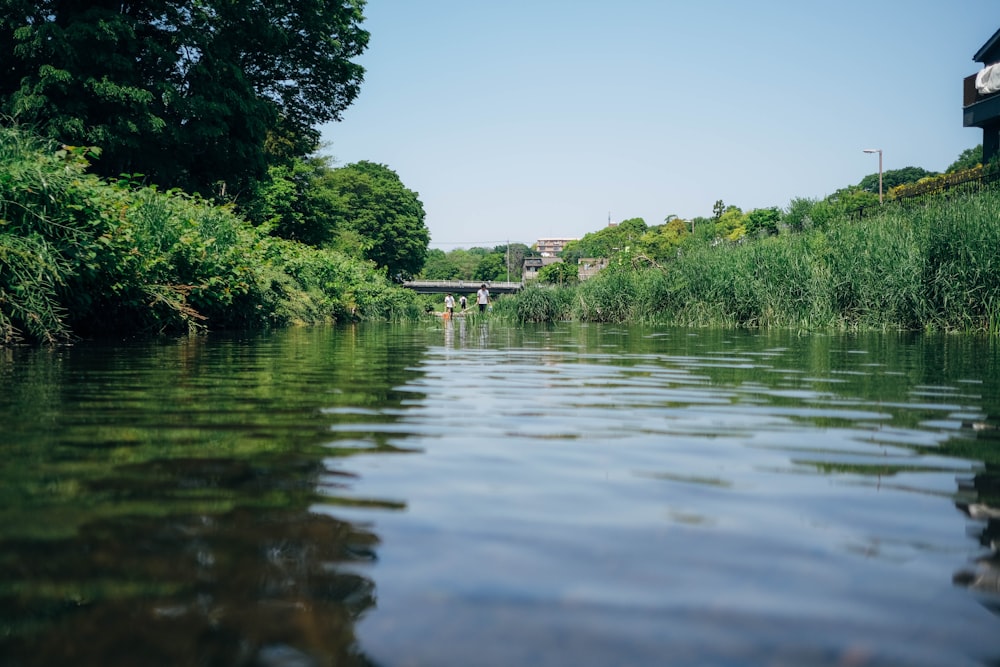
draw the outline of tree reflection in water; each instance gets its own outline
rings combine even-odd
[[[345,521],[261,500],[260,506],[158,518],[137,515],[99,519],[82,527],[75,537],[59,540],[19,539],[0,544],[0,557],[4,572],[0,597],[0,652],[6,666],[54,665],[113,666],[238,665],[258,666],[371,665],[355,644],[354,624],[374,603],[374,583],[358,571],[373,557],[378,537]],[[209,474],[252,485],[243,464],[218,461],[184,462],[186,480],[197,480]]]

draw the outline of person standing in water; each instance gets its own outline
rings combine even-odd
[[[461,311],[464,312],[467,308],[467,298],[464,294],[460,296],[459,303]]]
[[[454,308],[455,304],[455,300],[452,294],[448,293],[445,298],[445,313],[449,316],[453,315]]]
[[[485,312],[490,301],[489,292],[484,282],[477,292],[477,302],[480,312]]]

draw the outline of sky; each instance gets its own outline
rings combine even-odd
[[[962,127],[962,80],[982,67],[971,58],[1000,26],[1000,2],[993,0],[846,0],[818,3],[787,0],[367,0],[364,25],[371,34],[368,50],[357,61],[366,71],[360,94],[339,121],[322,126],[323,151],[339,166],[365,160],[389,166],[422,201],[433,248],[450,249],[533,242],[543,237],[579,238],[615,222],[638,217],[653,227],[672,215],[686,219],[710,215],[717,199],[746,211],[774,206],[784,209],[795,198],[819,199],[878,171],[878,156],[863,149],[882,149],[883,171],[912,166],[942,172],[965,150],[982,143],[981,129]]]

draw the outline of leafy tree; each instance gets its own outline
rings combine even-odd
[[[491,253],[482,257],[474,272],[473,276],[475,280],[491,281],[494,280],[505,280],[506,274],[506,265],[504,259],[504,255],[497,253]]]
[[[335,231],[328,223],[335,210],[336,194],[331,185],[329,158],[323,157],[293,158],[285,164],[269,167],[267,179],[257,184],[255,193],[247,205],[241,209],[248,219],[259,225],[266,224],[274,235],[319,247],[329,243],[334,239]]]
[[[579,281],[577,264],[562,262],[557,262],[544,266],[538,273],[538,281],[545,283],[563,285],[569,285],[577,283]]]
[[[716,235],[732,241],[737,240],[746,234],[747,215],[738,207],[730,205],[726,208],[724,212],[720,215],[715,225]]]
[[[909,166],[901,169],[885,171],[882,175],[882,181],[883,193],[894,187],[905,184],[915,183],[925,177],[937,175],[937,173],[918,167]],[[876,194],[879,192],[879,174],[875,173],[864,177],[858,185],[858,189]]]
[[[383,165],[366,161],[360,161],[332,171],[329,176],[329,185],[337,193],[330,222],[341,238],[338,246],[348,251],[357,239],[361,239],[361,254],[381,267],[386,267],[389,277],[404,277],[415,274],[423,268],[429,242],[429,233],[424,223],[425,213],[417,193],[406,188],[395,172]],[[342,235],[345,231],[354,232],[357,236],[344,244]]]
[[[946,169],[946,173],[972,168],[982,163],[983,153],[982,143],[974,147],[964,150],[955,161]]]
[[[782,220],[789,228],[800,231],[808,227],[812,222],[811,213],[817,202],[815,199],[800,197],[791,200],[783,216]]]
[[[568,241],[559,255],[564,262],[576,264],[582,258],[589,256],[587,252],[585,252],[583,239]],[[537,256],[537,250],[532,249],[532,256]],[[587,239],[588,234],[583,238]]]
[[[642,250],[654,258],[662,260],[675,256],[677,248],[681,245],[684,238],[690,235],[687,222],[675,216],[671,216],[665,224],[650,228],[640,239],[639,245]]]
[[[522,243],[511,243],[513,244],[497,246],[493,251],[503,256],[505,266],[504,279],[506,279],[508,267],[511,280],[519,280],[522,275],[522,270],[525,258],[531,256],[538,256],[537,251],[532,251],[530,247]]]
[[[768,207],[770,208],[756,209],[749,212],[746,217],[746,230],[748,234],[756,234],[760,233],[773,235],[778,233],[778,224],[782,217],[781,211],[776,207]]]
[[[560,256],[565,261],[572,261],[581,257],[609,257],[638,241],[647,232],[647,226],[643,218],[632,218],[623,221],[617,225],[605,227],[598,231],[586,234],[581,240],[567,244]]]
[[[461,278],[458,266],[450,260],[448,256],[443,250],[437,249],[430,249],[427,253],[425,260],[424,266],[420,274],[424,278],[428,280],[453,280]]]
[[[361,28],[364,0],[329,2],[310,0],[137,0],[75,2],[64,0],[0,0],[0,112],[65,144],[99,146],[103,152],[93,168],[101,175],[116,177],[122,173],[143,173],[162,186],[232,196],[265,174],[268,154],[304,156],[316,148],[319,124],[337,119],[358,93],[364,69],[351,61],[366,49],[369,34]]]

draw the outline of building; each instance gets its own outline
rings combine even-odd
[[[596,275],[601,270],[607,267],[609,262],[608,258],[581,258],[578,263],[578,277],[580,281],[586,280]]]
[[[575,238],[544,238],[536,240],[536,248],[542,257],[554,257],[558,255],[570,241],[579,240]]]
[[[987,163],[1000,152],[1000,40],[1000,29],[972,56],[974,61],[982,63],[984,67],[979,72],[964,79],[963,94],[963,127],[980,127],[983,132],[983,165]]]
[[[522,267],[522,280],[525,282],[532,280],[537,279],[539,271],[546,266],[554,263],[558,263],[562,261],[559,257],[526,257]]]

